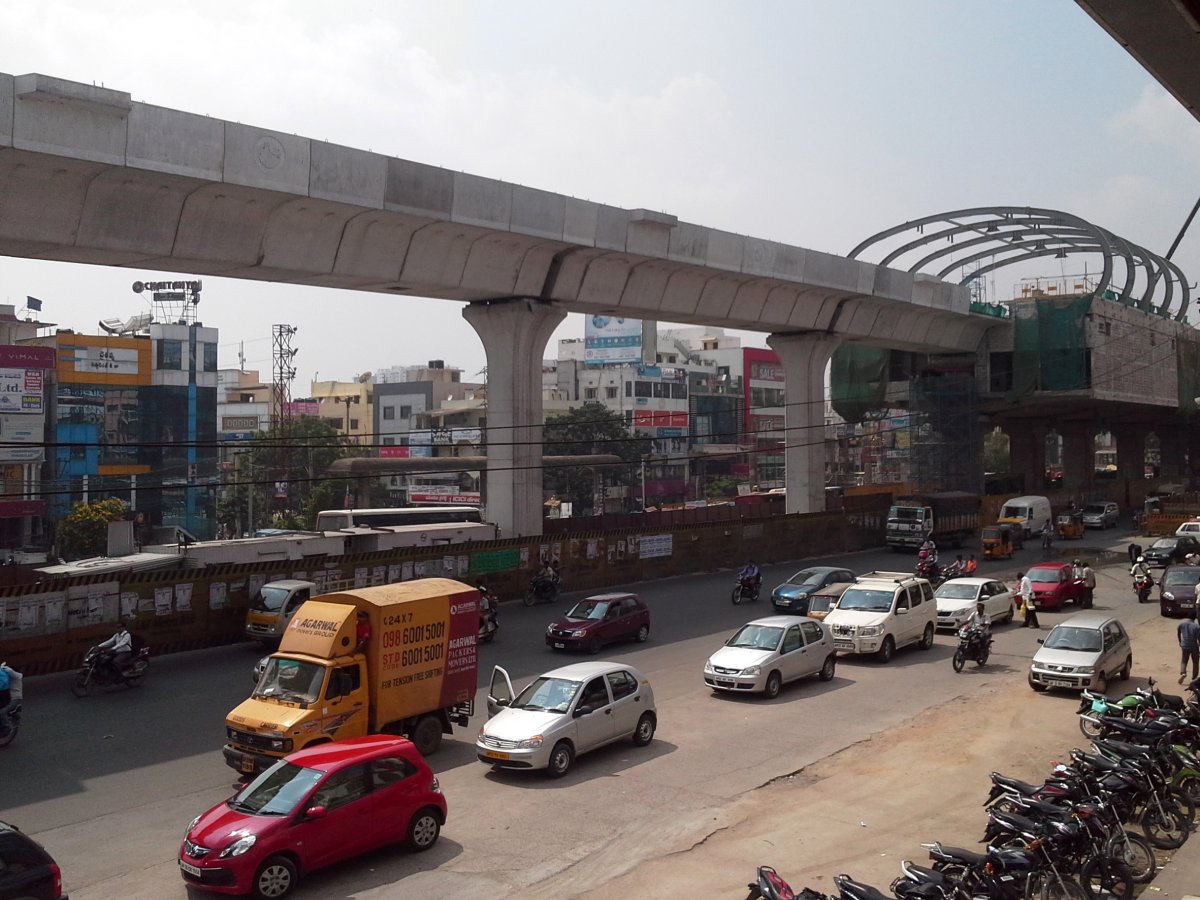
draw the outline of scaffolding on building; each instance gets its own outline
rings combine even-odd
[[[964,491],[981,494],[983,487],[982,432],[979,426],[978,388],[972,366],[972,359],[959,366],[937,366],[924,369],[912,379],[910,394],[910,444],[911,480],[920,492]]]

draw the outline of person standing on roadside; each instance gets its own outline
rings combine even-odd
[[[1128,547],[1128,555],[1131,566],[1135,563],[1138,557],[1142,555],[1143,549],[1141,545],[1135,542],[1131,542]]]
[[[1023,627],[1030,627],[1040,630],[1036,609],[1034,603],[1034,593],[1031,579],[1022,571],[1017,574],[1019,582],[1018,593],[1020,597],[1024,613],[1024,622]]]
[[[1084,608],[1088,609],[1092,608],[1094,599],[1094,592],[1096,585],[1096,578],[1095,573],[1088,563],[1084,562],[1082,568],[1085,591]]]
[[[1196,613],[1193,609],[1187,614],[1187,618],[1178,625],[1177,632],[1181,654],[1181,673],[1178,680],[1178,684],[1183,684],[1187,676],[1187,667],[1190,660],[1193,680],[1200,676],[1200,625],[1196,620]]]

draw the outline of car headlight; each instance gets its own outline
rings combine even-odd
[[[713,673],[715,671],[713,665],[710,660],[705,662],[704,668],[704,672],[707,674]]]
[[[270,741],[270,750],[287,753],[292,751],[293,747],[293,743],[292,739],[281,739],[277,738]]]
[[[878,636],[883,633],[884,629],[882,625],[877,625],[875,626],[868,626],[860,627],[858,631],[859,636],[864,637],[871,637]]]
[[[1163,599],[1170,600],[1175,600],[1174,596],[1172,592],[1164,592],[1162,595]]]
[[[586,637],[587,633],[585,629],[578,629],[572,632],[572,637],[577,638],[582,638]]]
[[[552,634],[554,629],[553,628],[553,624],[547,626],[546,630],[546,634]]]
[[[537,735],[520,741],[516,744],[518,749],[536,749],[542,746],[544,739],[543,735]]]
[[[244,835],[224,849],[219,855],[221,859],[239,856],[250,850],[254,845],[256,841],[256,835],[251,834],[249,835]]]
[[[762,668],[758,665],[753,665],[742,670],[741,674],[745,676],[756,676],[760,674]]]
[[[193,828],[197,825],[200,819],[202,814],[198,814],[198,815],[194,817],[188,825],[185,831],[185,837],[189,834]]]

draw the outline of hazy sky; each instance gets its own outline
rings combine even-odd
[[[1200,126],[1071,0],[770,0],[609,0],[605,2],[317,2],[313,0],[208,0],[204,3],[41,0],[0,10],[0,71],[15,75],[32,72],[129,91],[135,100],[288,132],[625,207],[661,210],[696,223],[843,255],[873,232],[928,214],[973,206],[1030,205],[1072,212],[1159,253],[1165,253],[1200,192]],[[221,367],[234,367],[242,343],[247,365],[270,377],[272,323],[297,325],[296,397],[306,395],[310,377],[349,379],[365,371],[441,358],[473,375],[484,366],[484,351],[455,303],[206,278],[199,318],[221,330]],[[126,317],[148,309],[129,284],[169,274],[0,258],[0,301],[22,306],[27,294],[44,300],[42,319],[91,334],[99,318]],[[1199,223],[1174,255],[1191,282],[1200,277]],[[571,315],[555,337],[582,337],[582,316]],[[998,283],[999,300],[1011,296],[1011,285]]]

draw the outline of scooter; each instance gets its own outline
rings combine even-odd
[[[6,727],[0,729],[0,747],[4,747],[12,743],[15,739],[19,731],[21,719],[22,701],[14,701],[10,706],[7,712],[8,719],[8,723]]]

